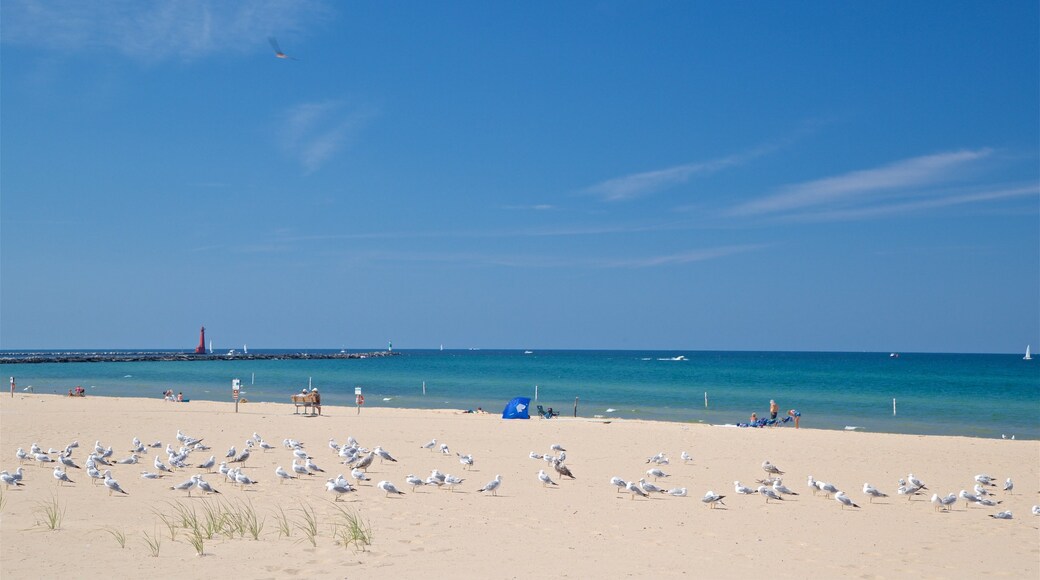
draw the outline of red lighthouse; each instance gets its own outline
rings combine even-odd
[[[194,352],[196,354],[205,354],[206,350],[205,349],[205,327],[203,326],[200,331],[200,341]]]

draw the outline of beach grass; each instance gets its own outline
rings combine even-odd
[[[333,503],[333,507],[339,511],[339,519],[333,525],[333,535],[344,548],[354,545],[356,550],[366,551],[367,546],[371,546],[373,537],[370,521],[365,520],[357,513],[346,509]]]
[[[38,523],[40,523],[52,531],[60,529],[66,511],[66,507],[62,506],[56,495],[52,497],[50,501],[40,503],[36,511],[38,515],[43,517]]]
[[[284,536],[288,538],[292,536],[292,531],[293,527],[291,522],[281,506],[277,506],[278,512],[273,516],[278,524],[279,537]]]
[[[311,543],[313,547],[317,546],[316,538],[318,534],[318,521],[316,511],[307,503],[303,503],[296,511],[300,512],[300,519],[296,522],[296,526],[304,535],[305,539]]]
[[[102,529],[113,537],[121,549],[125,549],[126,541],[126,534],[121,530],[111,526],[106,527]]]
[[[146,543],[153,557],[158,557],[160,552],[162,541],[158,528],[153,535],[149,535],[147,531],[142,532],[144,542]]]

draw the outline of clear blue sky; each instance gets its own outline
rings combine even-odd
[[[825,2],[808,3],[582,2],[41,2],[5,0],[0,9],[0,211],[0,348],[194,348],[202,323],[218,348],[353,348],[393,344],[401,348],[572,348],[1013,352],[1040,347],[1040,56],[1038,2]],[[275,58],[268,36],[297,60]]]

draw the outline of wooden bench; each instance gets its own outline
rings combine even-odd
[[[295,394],[290,397],[291,401],[295,406],[294,414],[298,414],[301,407],[304,409],[304,415],[309,410],[311,414],[315,414],[315,406],[317,395],[312,393],[306,394]]]

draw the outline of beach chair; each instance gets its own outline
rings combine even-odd
[[[550,419],[559,415],[559,413],[555,411],[550,412],[544,409],[542,405],[537,405],[536,408],[539,415],[542,418]]]

